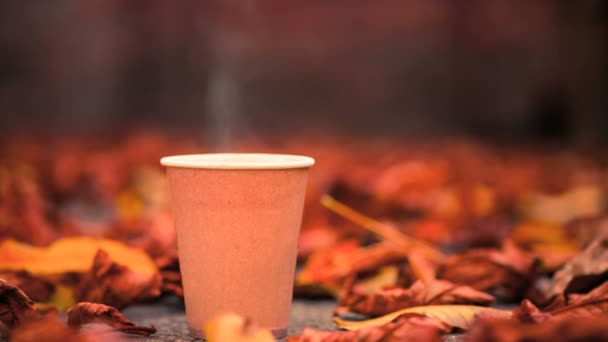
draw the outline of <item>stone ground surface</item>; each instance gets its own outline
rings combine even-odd
[[[157,333],[147,338],[137,338],[136,340],[149,342],[188,341],[199,341],[189,336],[183,305],[177,301],[171,300],[167,300],[160,304],[140,305],[132,306],[122,311],[127,317],[139,325],[154,325],[157,329]],[[292,306],[292,309],[288,334],[290,336],[299,334],[305,327],[309,327],[322,330],[337,330],[332,322],[332,311],[335,306],[335,302],[327,300],[319,301],[295,300]]]
[[[134,342],[180,342],[201,341],[189,336],[183,304],[174,297],[155,304],[137,305],[132,306],[122,311],[127,317],[139,325],[154,325],[157,329],[157,333],[149,337],[143,337],[120,335]],[[323,330],[337,330],[332,321],[332,311],[335,306],[335,302],[330,300],[317,301],[302,300],[298,299],[293,302],[288,335],[291,336],[300,334],[304,328],[308,327]],[[454,334],[444,337],[444,342],[462,342],[462,336]],[[0,335],[0,341],[6,341],[6,338]]]
[[[122,311],[127,317],[139,325],[154,325],[158,330],[156,334],[146,338],[135,338],[132,340],[151,342],[162,342],[175,341],[186,342],[198,340],[189,336],[183,305],[175,300],[166,300],[160,304],[138,305],[130,307]],[[337,330],[332,321],[332,311],[335,306],[335,302],[330,300],[320,301],[295,300],[292,307],[288,336],[300,334],[305,327],[309,327],[321,330]],[[462,340],[460,336],[456,335],[450,335],[445,338],[445,342],[458,342]]]

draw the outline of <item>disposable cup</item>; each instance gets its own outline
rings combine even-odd
[[[203,338],[204,323],[218,314],[232,312],[251,319],[263,328],[270,329],[276,338],[286,337],[291,303],[298,238],[301,222],[308,171],[315,161],[309,157],[296,155],[236,153],[232,154],[208,154],[173,156],[162,158],[161,164],[166,166],[173,218],[175,222],[187,320],[192,336]]]

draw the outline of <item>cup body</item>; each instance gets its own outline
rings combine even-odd
[[[202,331],[205,322],[219,314],[231,312],[250,318],[263,328],[270,329],[278,339],[286,335],[290,311],[298,240],[308,173],[308,166],[281,168],[281,164],[259,167],[246,167],[253,160],[241,164],[235,163],[222,167],[205,167],[204,163],[179,165],[166,163],[172,210],[175,223],[187,318],[192,335],[203,338]]]

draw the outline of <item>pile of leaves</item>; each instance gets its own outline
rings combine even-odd
[[[447,332],[466,331],[467,341],[548,341],[558,336],[563,339],[606,338],[608,259],[607,165],[597,151],[499,147],[467,141],[429,143],[384,141],[372,144],[334,138],[310,143],[311,139],[292,137],[291,142],[278,148],[255,142],[247,144],[249,150],[308,154],[318,159],[310,178],[298,255],[299,268],[294,289],[296,297],[336,299],[335,326],[350,331],[322,332],[308,329],[293,341],[380,341],[388,340],[437,341]],[[0,315],[3,333],[18,341],[47,334],[92,340],[95,336],[78,332],[79,325],[99,320],[121,332],[147,334],[154,330],[135,326],[116,311],[134,303],[155,301],[165,295],[183,297],[173,225],[169,210],[164,173],[157,160],[164,155],[202,151],[196,141],[146,132],[112,139],[74,138],[13,138],[0,143],[0,283]],[[272,336],[245,318],[226,316],[210,322],[207,337],[217,340],[265,341]]]

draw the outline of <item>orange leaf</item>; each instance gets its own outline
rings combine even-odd
[[[207,341],[212,342],[276,342],[270,331],[257,329],[250,321],[236,314],[224,314],[208,321],[205,325],[205,337]]]
[[[380,317],[362,321],[349,321],[338,318],[334,318],[334,323],[339,327],[348,330],[354,331],[371,327],[384,325],[392,321],[399,316],[410,313],[419,314],[438,320],[450,326],[463,329],[467,329],[478,316],[486,316],[498,318],[507,318],[511,317],[511,311],[479,306],[467,305],[430,305],[426,306],[420,306],[402,309]]]

